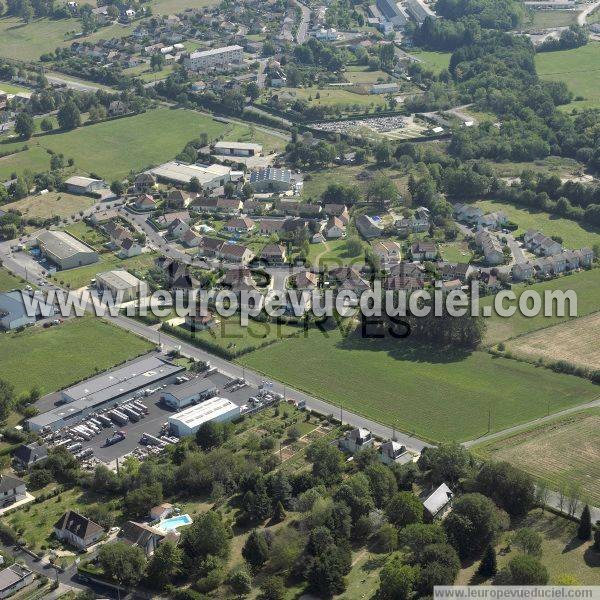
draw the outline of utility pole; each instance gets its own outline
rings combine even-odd
[[[343,425],[343,407],[340,403],[340,425]]]
[[[491,406],[489,406],[488,411],[488,433],[492,432],[491,431],[492,417],[491,409]]]

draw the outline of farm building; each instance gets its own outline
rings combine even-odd
[[[47,412],[35,416],[27,420],[27,428],[32,431],[38,431],[46,427],[56,430],[68,423],[74,424],[91,413],[111,404],[131,397],[157,385],[172,382],[185,368],[150,355],[145,358],[81,383],[73,386],[62,391],[62,404]]]
[[[262,154],[263,148],[260,144],[240,142],[218,141],[214,146],[214,150],[215,154],[222,156],[246,157],[255,156],[259,156]]]
[[[119,298],[119,302],[127,302],[136,298],[145,296],[147,292],[147,284],[134,276],[125,270],[115,270],[97,274],[96,279],[96,286],[99,291],[107,290],[112,293],[115,298]]]
[[[160,180],[178,184],[189,184],[192,179],[197,178],[202,188],[210,190],[223,186],[231,180],[231,169],[225,166],[216,164],[204,166],[200,165],[190,165],[176,161],[170,161],[154,168],[149,171]]]
[[[75,194],[90,194],[96,192],[96,191],[105,187],[105,181],[81,176],[73,176],[65,181],[65,185],[68,192]]]
[[[37,239],[41,254],[57,266],[61,271],[95,263],[99,261],[99,256],[95,250],[91,247],[67,233],[63,231],[45,231],[39,235]]]
[[[240,415],[240,407],[227,399],[219,397],[214,397],[210,399],[189,408],[172,416],[168,420],[172,434],[181,437],[195,435],[202,424],[211,421],[215,421],[219,422],[231,420]]]
[[[169,385],[164,391],[162,397],[162,401],[170,407],[177,409],[181,409],[195,403],[203,401],[215,396],[218,392],[218,388],[210,378],[194,378],[187,382]]]

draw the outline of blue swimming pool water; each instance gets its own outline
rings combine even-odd
[[[182,526],[189,525],[192,523],[192,518],[187,514],[169,518],[164,520],[159,523],[159,528],[165,531],[170,531]]]

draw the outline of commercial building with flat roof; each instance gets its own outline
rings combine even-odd
[[[161,180],[181,184],[189,184],[193,178],[197,178],[202,188],[211,190],[212,189],[223,186],[231,180],[231,168],[226,166],[217,164],[207,165],[199,165],[182,163],[177,161],[171,161],[158,166],[148,171]]]
[[[107,290],[116,298],[119,294],[121,295],[120,302],[127,302],[136,298],[145,296],[147,292],[147,284],[123,269],[96,274],[96,286],[99,291]]]
[[[41,254],[62,270],[65,270],[95,263],[99,261],[99,256],[93,248],[64,231],[43,231],[37,238],[38,243]]]
[[[219,397],[213,397],[199,404],[193,406],[168,418],[171,433],[179,437],[195,435],[202,424],[211,421],[215,421],[219,422],[232,420],[240,414],[240,407],[227,399]]]
[[[164,391],[162,397],[163,402],[169,406],[176,409],[181,409],[192,404],[202,401],[217,395],[219,390],[215,382],[209,377],[196,377],[189,381],[178,384],[169,385]]]
[[[409,20],[408,15],[400,3],[393,0],[376,0],[376,7],[382,16],[394,26],[397,27],[404,27]]]
[[[243,48],[237,45],[223,47],[202,51],[191,52],[188,57],[184,57],[184,67],[195,71],[207,70],[213,68],[224,68],[230,65],[238,65],[243,63]]]
[[[185,368],[154,356],[149,356],[141,360],[130,363],[122,367],[75,385],[62,391],[61,396],[63,404],[49,411],[33,417],[27,420],[27,427],[33,431],[38,431],[45,427],[58,429],[70,423],[74,424],[84,418],[92,412],[99,410],[107,405],[127,399],[142,391],[160,383],[171,383]]]
[[[293,188],[292,174],[289,169],[282,169],[270,167],[252,171],[250,177],[250,183],[254,191],[258,193],[289,191]]]

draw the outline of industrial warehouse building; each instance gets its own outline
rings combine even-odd
[[[217,395],[219,390],[217,385],[210,377],[204,378],[199,377],[183,383],[169,385],[164,391],[162,397],[162,401],[170,407],[177,409],[181,409],[192,404],[205,400]]]
[[[180,437],[195,435],[202,424],[211,421],[215,421],[219,422],[232,420],[240,415],[240,407],[227,399],[219,397],[214,397],[201,403],[191,407],[168,418],[170,429],[172,434]]]
[[[177,161],[171,161],[158,166],[148,171],[160,180],[178,184],[189,184],[193,178],[197,178],[202,188],[210,190],[223,186],[231,180],[231,168],[217,164],[208,165],[204,166],[200,165],[182,163]]]
[[[96,287],[100,292],[106,290],[110,292],[116,298],[120,294],[122,295],[121,302],[127,302],[146,295],[148,290],[146,283],[124,270],[115,270],[102,273],[96,274]]]
[[[37,239],[40,251],[42,255],[56,265],[59,269],[64,270],[70,269],[95,263],[99,261],[99,256],[94,249],[66,232],[62,231],[45,231],[40,234]]]
[[[289,169],[283,169],[268,167],[252,171],[250,177],[250,183],[255,193],[282,192],[291,190],[293,186],[292,174]]]
[[[27,420],[27,425],[30,431],[38,431],[46,427],[56,430],[68,424],[75,424],[91,413],[99,410],[117,402],[126,400],[143,391],[159,384],[171,383],[185,368],[153,356],[152,355],[66,389],[61,392],[62,405]]]

